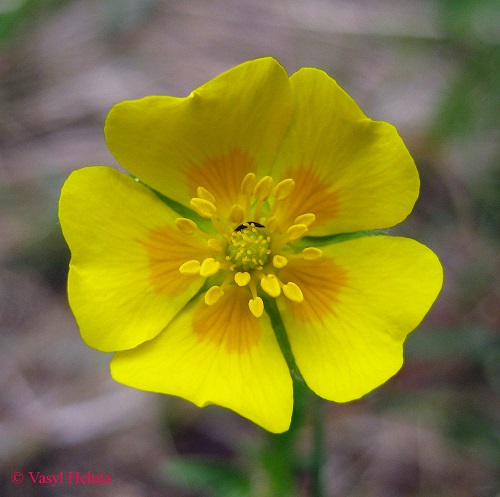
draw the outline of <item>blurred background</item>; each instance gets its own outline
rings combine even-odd
[[[422,182],[421,196],[411,217],[392,232],[415,238],[431,247],[440,257],[445,269],[445,287],[425,321],[407,340],[405,365],[398,375],[366,398],[344,405],[324,402],[321,407],[326,424],[324,482],[327,497],[499,497],[500,456],[499,425],[500,233],[500,176],[498,134],[500,70],[500,4],[493,0],[0,0],[0,495],[7,497],[171,497],[273,497],[268,483],[274,448],[288,436],[274,437],[228,411],[213,406],[201,410],[182,400],[133,390],[111,381],[108,369],[110,356],[84,346],[67,304],[65,286],[69,254],[56,219],[60,185],[72,170],[90,164],[116,164],[106,147],[101,129],[108,111],[115,102],[155,94],[183,96],[218,73],[248,59],[273,54],[290,73],[305,65],[325,69],[360,105],[369,117],[395,123],[418,165]],[[293,433],[295,449],[288,462],[295,469],[291,497],[311,495],[306,468],[312,441],[311,421],[306,412],[304,425]],[[53,486],[11,482],[13,472],[51,474],[70,471],[110,475],[110,485]]]

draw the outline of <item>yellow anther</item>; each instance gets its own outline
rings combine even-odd
[[[309,261],[316,260],[322,257],[323,253],[319,248],[312,247],[308,247],[303,250],[302,253],[304,257],[303,256],[304,259]]]
[[[244,210],[239,204],[235,204],[231,207],[230,214],[230,220],[235,223],[240,224],[243,222],[244,218],[245,215]]]
[[[287,231],[287,237],[289,241],[294,241],[298,240],[303,236],[304,236],[308,229],[307,225],[303,224],[295,224],[291,226],[290,226]]]
[[[204,218],[209,219],[215,216],[216,212],[216,208],[214,204],[206,199],[198,198],[191,198],[190,203],[192,209]]]
[[[180,273],[184,275],[194,275],[199,274],[201,265],[199,261],[195,260],[190,260],[181,265],[179,268]]]
[[[273,185],[273,179],[269,176],[265,176],[261,178],[255,187],[253,192],[253,196],[257,199],[262,200],[267,200],[271,194]]]
[[[296,284],[292,282],[289,282],[283,286],[283,292],[286,297],[292,301],[298,303],[302,302],[304,298],[301,290]]]
[[[213,204],[217,203],[215,198],[208,190],[201,186],[200,185],[197,189],[197,194],[199,198],[206,200]]]
[[[247,272],[237,272],[234,277],[234,279],[237,284],[237,285],[241,287],[246,285],[250,282],[251,278],[250,274]]]
[[[205,294],[204,300],[207,305],[211,306],[217,303],[224,294],[224,291],[218,286],[212,286]]]
[[[278,220],[275,216],[271,216],[265,221],[265,225],[267,229],[270,233],[272,233],[276,230],[278,222]]]
[[[278,183],[274,189],[273,193],[274,197],[278,200],[283,200],[289,196],[292,192],[294,188],[295,184],[293,179],[288,178]]]
[[[316,216],[312,213],[307,213],[297,217],[294,222],[294,224],[304,224],[309,227],[309,226],[313,224],[316,218]]]
[[[252,195],[253,191],[257,182],[255,173],[248,173],[244,178],[241,184],[241,192],[245,195]]]
[[[189,219],[185,218],[177,218],[175,221],[176,227],[182,232],[189,235],[193,234],[197,230],[197,226],[195,222]]]
[[[287,258],[283,256],[278,254],[273,257],[273,261],[272,261],[274,266],[279,269],[285,267],[288,263],[288,262]]]
[[[220,240],[215,238],[212,238],[208,240],[207,244],[210,249],[216,252],[223,252],[225,248],[226,245]]]
[[[281,292],[279,281],[273,274],[269,274],[265,276],[260,280],[262,289],[269,295],[272,297],[278,297]]]
[[[220,262],[216,261],[212,258],[206,258],[202,263],[200,267],[200,275],[205,278],[212,276],[218,272],[220,268]]]
[[[249,300],[248,305],[250,310],[254,316],[258,318],[262,316],[264,309],[264,305],[262,300],[260,297],[256,297],[253,299]]]

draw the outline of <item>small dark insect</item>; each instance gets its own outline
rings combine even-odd
[[[241,231],[248,228],[250,226],[254,226],[259,228],[263,228],[265,227],[261,224],[260,223],[251,221],[252,222],[247,222],[239,225],[234,231],[237,232]]]

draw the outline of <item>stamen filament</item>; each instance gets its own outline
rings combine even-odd
[[[286,234],[280,238],[276,239],[273,239],[273,244],[272,248],[274,252],[279,250],[290,241],[296,241],[303,237],[308,230],[308,227],[304,224],[296,224],[289,227]]]
[[[219,253],[223,252],[225,248],[225,244],[220,240],[216,238],[210,238],[207,243],[208,247],[215,252]]]
[[[276,230],[278,222],[278,219],[274,216],[268,216],[268,217],[265,221],[265,225],[267,229],[270,233],[274,233]]]
[[[261,215],[261,211],[264,200],[259,198],[255,207],[254,216],[253,216],[254,218],[257,222],[260,221]]]
[[[227,229],[225,229],[223,225],[216,217],[212,216],[210,219],[213,225],[220,234],[224,235],[227,231]]]

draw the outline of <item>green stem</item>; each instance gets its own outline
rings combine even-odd
[[[293,379],[305,385],[304,381],[296,364],[284,325],[282,320],[276,303],[276,299],[263,296],[264,303],[266,311],[270,317],[274,332],[281,350],[291,373]]]
[[[312,393],[311,395],[312,399],[313,429],[313,451],[311,457],[311,472],[312,490],[311,497],[324,497],[323,469],[325,458],[325,440],[324,417],[322,399]]]
[[[294,410],[292,416],[291,425],[289,430],[281,434],[270,434],[268,443],[261,453],[261,462],[268,475],[270,484],[270,491],[269,495],[273,497],[288,497],[296,495],[296,476],[298,464],[297,457],[297,445],[298,437],[303,426],[304,416],[306,408],[306,403],[308,395],[307,387],[302,382],[294,381]]]

